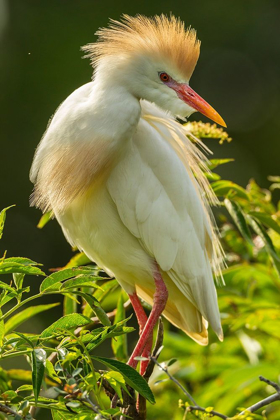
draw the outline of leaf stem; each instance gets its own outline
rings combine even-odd
[[[4,314],[0,319],[0,320],[4,320],[6,318],[19,308],[24,305],[30,301],[31,301],[42,296],[42,293],[41,293],[31,296],[23,301],[20,302]]]

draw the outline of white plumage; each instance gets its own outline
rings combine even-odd
[[[115,276],[129,295],[135,293],[152,305],[154,290],[153,265],[155,260],[168,290],[169,297],[163,314],[175,325],[182,329],[197,342],[204,345],[208,342],[207,326],[209,322],[219,338],[223,338],[216,293],[211,266],[218,274],[222,256],[220,248],[213,226],[207,202],[215,199],[207,180],[203,175],[206,159],[201,151],[191,142],[185,129],[173,116],[161,108],[170,110],[173,115],[187,115],[194,111],[193,107],[181,100],[175,89],[163,85],[158,75],[163,70],[172,76],[172,80],[184,80],[184,86],[189,83],[187,79],[167,56],[154,63],[149,55],[137,56],[137,66],[134,51],[100,57],[93,82],[81,87],[66,99],[54,116],[37,150],[31,171],[31,179],[35,184],[33,203],[44,210],[51,209],[61,226],[68,241],[77,247],[111,275]],[[144,91],[150,90],[148,96],[141,92],[141,83],[146,85]],[[148,61],[150,66],[145,74],[146,64],[139,70],[140,65]],[[148,78],[154,66],[154,71],[152,83]],[[133,79],[136,87],[132,89]]]

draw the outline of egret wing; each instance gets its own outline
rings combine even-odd
[[[204,318],[210,322],[214,330],[221,336],[220,318],[218,309],[216,292],[211,269],[210,258],[213,253],[212,244],[212,228],[209,216],[201,197],[201,189],[195,179],[190,168],[183,164],[175,149],[165,137],[179,135],[174,131],[174,119],[172,131],[168,125],[168,118],[165,114],[166,119],[152,121],[141,117],[136,134],[129,140],[125,152],[109,177],[107,186],[110,194],[116,205],[120,216],[124,224],[138,239],[149,255],[156,260],[160,267],[170,278],[184,295],[200,312]],[[178,132],[181,126],[177,122]]]

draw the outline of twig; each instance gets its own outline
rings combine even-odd
[[[243,415],[247,412],[251,412],[252,413],[263,407],[276,401],[280,401],[280,386],[276,383],[270,380],[263,377],[264,376],[259,376],[259,380],[268,384],[274,388],[277,392],[262,400],[254,404],[240,413],[239,416]]]
[[[4,412],[3,413],[12,415],[17,416],[21,418],[23,418],[20,415],[9,407],[5,405],[0,403],[0,412]]]
[[[202,407],[198,406],[189,406],[185,409],[190,412],[193,411],[200,411],[208,414],[212,417],[215,416],[220,418],[224,420],[230,419],[227,416],[214,410],[209,411]]]
[[[164,365],[159,363],[153,356],[151,356],[151,360],[163,371],[167,374],[168,377],[179,387],[188,398],[194,405],[194,406],[198,406],[198,405],[194,399],[190,394],[180,383],[177,379],[170,374],[166,366],[165,368]]]
[[[166,367],[158,362],[155,357],[151,356],[150,359],[163,371],[167,374],[167,375],[183,392],[194,405],[189,406],[185,409],[188,411],[200,411],[209,414],[209,415],[218,417],[224,420],[231,419],[227,416],[214,410],[209,411],[203,407],[199,406],[194,399],[189,393],[178,381],[175,377],[171,375]],[[264,382],[272,386],[277,392],[266,398],[258,402],[246,409],[239,413],[237,417],[244,415],[247,411],[252,413],[263,407],[276,401],[280,401],[280,386],[276,383],[261,376],[259,376],[260,381]]]
[[[98,406],[97,406],[91,401],[89,397],[85,397],[81,399],[77,399],[80,401],[81,401],[85,402],[89,404],[92,410],[93,411],[98,414],[99,414],[99,418],[102,419],[106,420],[106,417],[103,416],[100,411]]]
[[[279,394],[280,392],[280,386],[276,383],[270,380],[265,378],[266,377],[260,376],[259,375],[259,380],[266,383],[274,388],[275,388],[275,389]]]

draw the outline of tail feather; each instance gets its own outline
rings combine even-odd
[[[208,322],[203,317],[198,309],[179,291],[173,283],[173,288],[168,287],[169,293],[169,297],[164,311],[163,316],[169,320],[172,324],[181,329],[195,341],[199,344],[204,346],[208,344],[208,330],[207,332]],[[153,303],[153,298],[154,290],[148,289],[140,285],[136,285],[136,289],[137,293],[143,300],[152,305]],[[172,288],[177,289],[176,295],[176,299],[172,299],[173,292]]]

